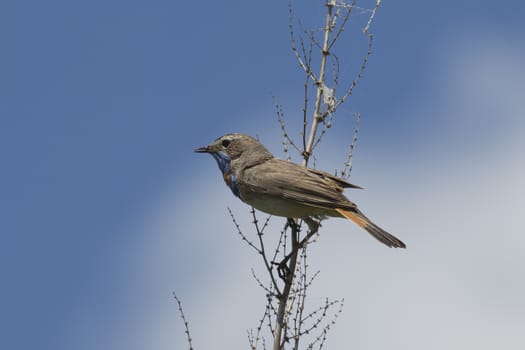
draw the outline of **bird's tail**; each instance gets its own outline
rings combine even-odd
[[[352,221],[364,229],[380,242],[390,247],[401,248],[406,248],[406,245],[400,240],[394,236],[390,234],[375,224],[356,208],[355,211],[351,211],[338,208],[334,209],[344,217]]]

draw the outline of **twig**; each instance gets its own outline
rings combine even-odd
[[[308,104],[309,100],[308,96],[309,82],[309,77],[307,76],[305,77],[304,86],[304,96],[303,117],[303,121],[302,136],[303,150],[307,149],[306,148],[306,130],[308,123]],[[310,45],[309,56],[309,65],[311,61],[312,49],[312,45]]]
[[[277,294],[279,295],[280,293],[279,285],[278,285],[273,273],[273,268],[270,262],[268,261],[265,250],[264,243],[263,238],[262,240],[263,235],[263,231],[259,229],[258,222],[255,211],[256,210],[252,207],[251,213],[252,213],[253,220],[253,224],[255,225],[257,231],[257,235],[259,240],[259,246],[260,248],[258,250],[263,258],[264,263],[266,268],[270,275],[272,282]],[[266,227],[268,220],[264,225],[264,227]]]
[[[331,19],[333,6],[335,5],[335,1],[331,1],[326,4],[327,8],[327,12],[324,29],[324,36],[320,69],[319,78],[316,82],[317,89],[317,93],[314,108],[314,117],[313,119],[309,137],[304,152],[304,156],[303,165],[306,166],[311,155],[318,125],[319,122],[323,120],[323,115],[320,111],[324,82],[325,79],[326,63],[329,52],[328,42],[331,29],[330,23]]]
[[[341,173],[341,177],[347,179],[350,177],[352,169],[353,154],[355,147],[357,143],[358,135],[359,131],[360,117],[361,116],[359,112],[355,112],[357,113],[354,113],[355,119],[355,126],[352,141],[349,147],[349,149],[347,159],[344,164],[344,167],[342,172]]]
[[[355,0],[353,0],[350,6],[344,8],[347,10],[345,15],[343,18],[343,23],[340,25],[338,30],[333,37],[332,40],[329,45],[329,49],[333,48],[332,47],[337,41],[339,37],[343,32],[346,25],[349,19],[353,9],[355,5]],[[344,7],[338,7],[337,12],[339,12],[339,10]],[[333,26],[335,26],[335,22],[333,22]],[[334,15],[334,19],[336,18]]]
[[[363,30],[364,33],[368,35],[369,34],[369,30],[376,13],[380,5],[382,0],[376,0],[376,4],[375,6],[372,10],[367,23],[364,29]]]
[[[338,318],[342,311],[344,304],[344,299],[339,300],[341,301],[336,300],[336,301],[329,303],[327,299],[324,308],[323,307],[324,312],[323,317],[326,316],[326,311],[331,305],[339,304],[339,309],[335,313],[333,319],[329,323],[325,325],[321,334],[308,345],[307,349],[312,349],[315,344],[319,342],[319,350],[323,347],[329,330],[334,326]]]
[[[259,248],[245,236],[240,227],[238,223],[235,218],[234,214],[233,213],[229,207],[227,207],[227,209],[237,230],[238,233],[241,237],[244,242],[245,242],[259,254],[263,255],[263,251]]]
[[[256,350],[257,349],[257,345],[259,341],[261,338],[261,333],[265,318],[270,318],[271,301],[272,297],[268,295],[267,300],[267,305],[266,305],[264,313],[259,322],[256,330],[256,334],[254,335],[252,330],[251,329],[248,333],[248,339],[250,346],[252,350]],[[265,349],[265,342],[264,337],[262,338],[263,344],[263,349]]]
[[[192,339],[190,335],[189,329],[188,322],[183,311],[182,304],[181,302],[175,293],[176,292],[173,292],[173,296],[175,299],[178,305],[179,312],[184,324],[186,337],[187,337],[187,341],[189,346],[189,350],[193,350],[192,343]]]
[[[317,139],[312,147],[312,150],[315,149],[322,140],[323,136],[325,136],[326,132],[332,127],[333,119],[333,114],[331,113],[327,113],[323,118],[323,127]]]
[[[301,266],[302,268],[300,274],[301,278],[298,284],[297,289],[299,293],[297,300],[296,313],[294,320],[294,349],[297,350],[299,349],[299,342],[301,335],[302,331],[301,330],[304,323],[302,320],[305,307],[306,299],[307,294],[306,293],[309,286],[307,279],[307,260],[306,247],[301,250],[301,259],[302,261]]]
[[[362,77],[365,70],[367,66],[369,58],[372,52],[373,40],[373,35],[369,31],[371,21],[375,15],[377,9],[381,1],[382,0],[377,0],[376,7],[372,10],[372,14],[369,19],[368,23],[363,32],[368,39],[368,45],[366,54],[364,55],[362,63],[355,78],[353,80],[350,86],[342,97],[335,102],[334,110],[347,100],[346,99],[353,93],[353,90],[359,81]]]
[[[304,70],[305,74],[309,77],[314,81],[318,81],[315,75],[312,71],[309,65],[305,64],[305,63],[299,54],[298,50],[297,50],[294,31],[293,20],[293,8],[292,10],[291,0],[289,0],[288,4],[289,10],[289,28],[291,40],[291,47],[294,54],[298,62],[300,67]]]
[[[278,103],[277,102],[275,97],[273,97],[274,103],[274,105],[276,109],[277,118],[281,128],[283,136],[283,146],[285,154],[288,154],[288,159],[292,158],[291,157],[288,153],[288,150],[287,145],[290,144],[298,153],[302,153],[299,147],[295,144],[294,140],[290,137],[288,132],[287,131],[285,122],[284,117],[284,113],[282,109],[282,106]]]
[[[267,287],[264,284],[260,279],[255,273],[254,269],[253,268],[251,269],[252,275],[252,276],[256,281],[259,286],[260,287],[265,291],[267,295],[275,296],[275,294]]]

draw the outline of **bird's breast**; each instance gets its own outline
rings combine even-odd
[[[231,185],[232,180],[231,177],[232,179],[232,174],[230,173],[224,173],[223,176],[224,181],[229,188]]]
[[[230,189],[234,195],[240,198],[240,195],[235,175],[230,171],[228,172],[223,173],[223,177],[224,181],[226,184]]]

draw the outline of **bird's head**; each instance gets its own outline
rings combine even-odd
[[[248,166],[273,157],[271,153],[256,139],[244,134],[236,133],[230,133],[222,136],[218,138],[208,146],[198,148],[193,151],[200,153],[209,153],[215,158],[223,174],[231,170],[231,161],[242,166]]]

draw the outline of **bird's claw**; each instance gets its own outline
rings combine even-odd
[[[278,263],[276,262],[272,262],[272,264],[276,265],[279,278],[281,278],[285,283],[290,273],[290,270],[287,264],[287,260],[289,260],[285,258],[285,259]]]

